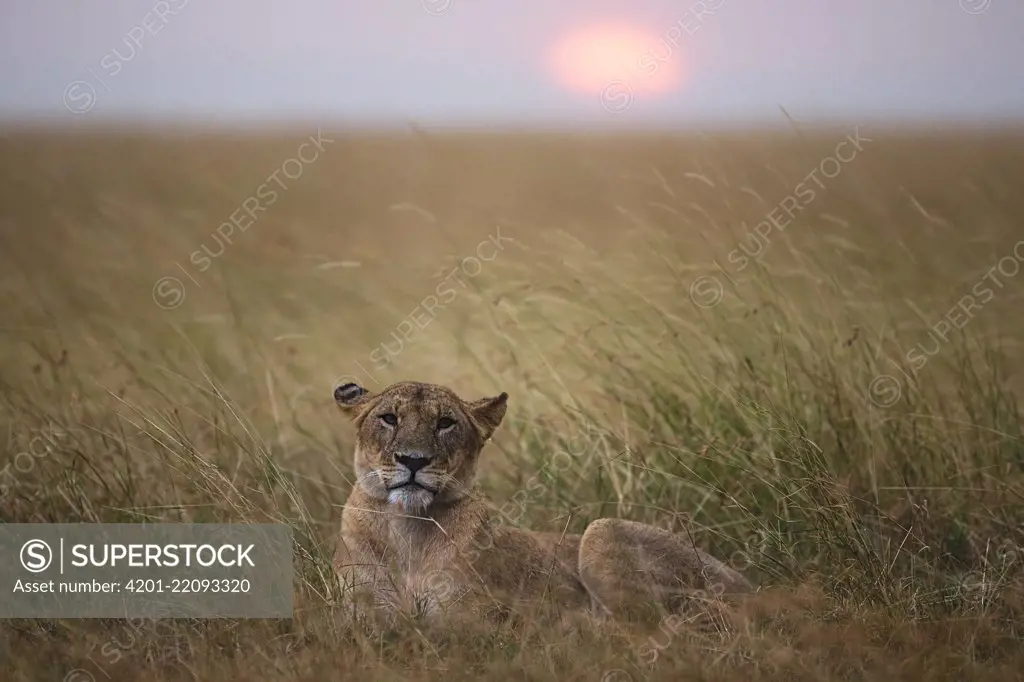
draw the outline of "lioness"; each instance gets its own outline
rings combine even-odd
[[[505,605],[547,598],[569,606],[590,606],[602,615],[623,613],[644,602],[670,606],[692,590],[709,588],[719,592],[747,592],[752,586],[741,574],[693,546],[690,538],[637,522],[608,518],[592,521],[582,535],[533,532],[494,522],[486,501],[474,486],[479,454],[505,416],[508,394],[466,402],[446,387],[403,381],[374,394],[351,382],[334,389],[336,404],[353,419],[358,434],[354,456],[356,482],[345,507],[334,562],[344,593],[369,596],[374,604],[433,614],[455,603]]]

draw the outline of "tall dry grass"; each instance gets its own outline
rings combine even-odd
[[[1020,427],[1022,275],[990,274],[1019,244],[1024,145],[1017,136],[903,136],[864,130],[869,139],[786,228],[750,236],[852,130],[774,136],[590,138],[339,135],[248,231],[218,245],[213,232],[313,130],[272,139],[12,135],[0,142],[3,205],[2,417],[7,434],[0,518],[7,522],[278,522],[290,524],[296,537],[296,612],[292,621],[5,621],[0,647],[11,680],[404,679],[449,678],[600,679],[1015,679],[1019,676],[1024,554],[1024,445]],[[610,624],[564,613],[439,631],[413,621],[367,632],[339,609],[328,563],[339,516],[350,485],[352,433],[330,404],[333,383],[350,374],[372,389],[404,378],[444,383],[469,398],[504,390],[512,395],[508,417],[485,458],[482,484],[506,523],[577,532],[600,516],[621,516],[691,533],[695,542],[744,569],[763,591],[741,608],[703,606],[704,622]],[[455,296],[423,318],[424,302],[461,266]],[[170,310],[153,285],[170,275],[181,279],[183,298]],[[224,251],[202,272],[189,255],[204,248]],[[39,456],[17,457],[42,433],[51,445]],[[463,259],[491,251],[498,230],[503,248],[478,266]],[[968,294],[976,296],[969,314],[953,310]],[[740,269],[735,253],[760,254]]]

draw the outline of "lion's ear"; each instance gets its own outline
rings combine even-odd
[[[502,392],[499,396],[480,399],[467,404],[468,411],[477,425],[484,440],[488,440],[500,424],[506,412],[508,393]]]
[[[334,391],[334,398],[341,411],[355,418],[374,396],[374,394],[360,386],[354,383],[347,383],[337,387]]]

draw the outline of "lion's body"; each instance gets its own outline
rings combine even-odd
[[[334,564],[343,588],[370,597],[374,604],[436,613],[454,605],[472,609],[545,600],[572,608],[589,604],[604,613],[623,613],[644,602],[670,605],[689,590],[710,589],[720,592],[748,592],[751,586],[742,575],[700,550],[685,536],[640,523],[616,519],[597,519],[580,535],[531,532],[495,522],[485,499],[473,487],[479,452],[504,416],[506,395],[467,404],[445,388],[425,384],[399,383],[374,396],[351,383],[336,390],[338,404],[353,416],[359,433],[355,456],[358,479],[344,509]]]
[[[343,513],[342,530],[334,563],[344,583],[371,591],[375,602],[405,609],[426,606],[429,612],[455,602],[505,603],[520,597],[527,600],[541,596],[546,590],[551,598],[577,605],[587,603],[587,594],[578,579],[574,565],[556,559],[555,547],[558,539],[549,539],[502,524],[494,524],[484,501],[474,497],[422,513],[419,517],[397,515],[384,505],[354,490]],[[568,545],[578,547],[579,537],[566,539]],[[368,565],[380,567],[369,570]]]

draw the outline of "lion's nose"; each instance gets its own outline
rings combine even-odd
[[[405,466],[413,474],[428,465],[433,459],[419,452],[407,454],[399,455],[395,458],[399,463]]]

